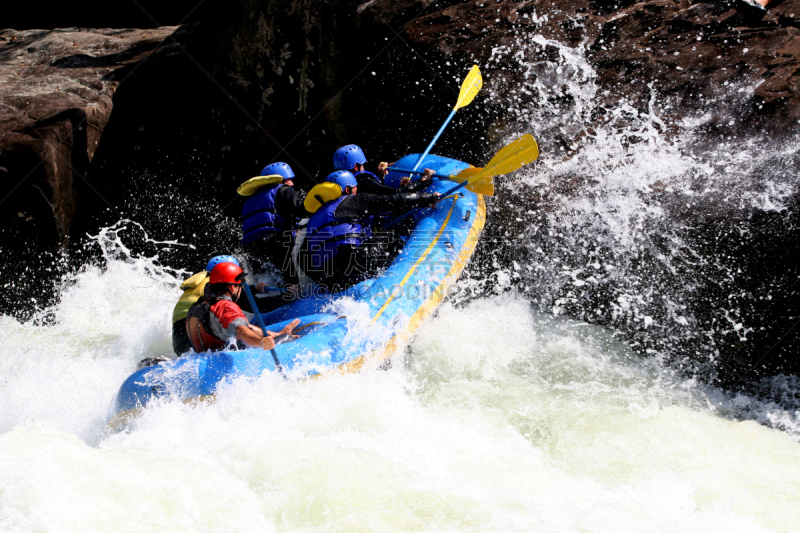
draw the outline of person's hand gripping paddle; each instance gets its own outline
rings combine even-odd
[[[525,134],[500,150],[484,167],[471,167],[463,170],[456,175],[444,176],[434,176],[462,182],[460,184],[442,193],[441,198],[449,196],[464,187],[470,188],[471,183],[488,189],[490,186],[492,195],[494,191],[493,180],[492,176],[510,173],[537,159],[539,154],[538,146],[532,135]],[[390,227],[413,213],[420,208],[416,208],[388,223],[385,227]],[[477,193],[482,194],[474,189],[470,189]]]

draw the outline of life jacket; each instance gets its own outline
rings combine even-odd
[[[291,229],[292,221],[281,216],[277,213],[275,200],[278,190],[285,184],[279,184],[259,190],[245,201],[242,212],[243,222],[243,232],[242,245],[247,244],[271,233],[281,233]]]
[[[180,287],[184,291],[175,307],[174,306],[172,321],[174,323],[187,317],[189,308],[200,298],[204,295],[204,291],[205,287],[208,282],[208,272],[204,271],[195,274],[183,282]]]
[[[316,269],[320,268],[338,253],[343,245],[360,246],[364,244],[365,240],[371,236],[371,221],[373,217],[367,217],[361,220],[343,219],[336,218],[334,214],[336,209],[347,195],[325,204],[314,213],[307,224],[306,233],[307,252],[310,256],[308,262],[310,267]]]
[[[363,175],[365,174],[373,179],[379,183],[383,183],[383,180],[381,179],[376,175],[371,172],[364,170],[356,172],[353,173],[354,177],[358,177],[359,175]]]
[[[194,351],[200,353],[209,350],[215,351],[223,349],[228,343],[224,340],[219,338],[212,334],[209,319],[211,313],[210,308],[214,301],[210,298],[202,297],[189,308],[186,323],[186,330]]]

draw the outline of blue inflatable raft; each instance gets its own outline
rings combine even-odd
[[[296,317],[302,321],[295,331],[301,338],[277,346],[276,351],[283,373],[289,379],[359,371],[367,361],[380,361],[390,356],[397,347],[407,343],[425,319],[433,313],[456,281],[473,253],[485,222],[484,197],[463,188],[439,202],[435,208],[418,210],[414,215],[413,230],[395,259],[377,278],[366,280],[337,294],[308,294],[272,312],[261,314],[268,329],[276,332]],[[155,398],[165,397],[185,401],[213,396],[221,383],[242,376],[256,378],[264,372],[277,371],[271,352],[251,348],[246,350],[189,354],[168,362],[138,370],[125,380],[110,406],[108,415],[111,425],[120,425]],[[456,174],[470,165],[463,162],[430,154],[419,168],[430,168],[442,175]],[[453,181],[434,180],[428,191],[445,192],[455,185]],[[412,168],[418,156],[414,153],[396,162],[397,168]],[[391,171],[386,178],[386,184],[397,186],[402,175]]]

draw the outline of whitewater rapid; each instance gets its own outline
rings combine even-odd
[[[273,374],[227,384],[214,402],[194,405],[166,401],[150,407],[124,431],[112,432],[104,423],[110,399],[141,357],[170,354],[170,318],[181,276],[158,267],[155,261],[120,257],[84,269],[65,286],[60,305],[46,311],[53,325],[22,324],[9,317],[1,317],[3,355],[0,369],[0,531],[204,530],[225,531],[796,531],[800,512],[800,447],[791,434],[727,416],[730,400],[693,382],[674,378],[653,360],[642,360],[608,331],[590,324],[538,313],[532,304],[516,292],[445,304],[411,344],[395,354],[391,369],[369,367],[357,374],[290,383]]]

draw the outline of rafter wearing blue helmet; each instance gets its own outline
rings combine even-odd
[[[385,213],[395,215],[420,206],[433,204],[438,200],[439,194],[397,193],[390,195],[359,193],[359,183],[350,171],[338,170],[327,176],[326,181],[336,183],[342,190],[342,196],[322,205],[311,217],[308,223],[304,246],[300,253],[299,261],[301,269],[319,284],[326,286],[332,292],[345,288],[364,279],[387,264],[391,256],[387,249],[385,239],[381,242],[373,237],[373,216]]]
[[[347,187],[354,188],[358,186],[358,182],[352,173],[346,170],[338,170],[326,176],[326,181],[329,182],[335,183],[340,186],[343,194],[350,194],[346,189]]]
[[[363,164],[367,162],[367,160],[362,149],[358,146],[354,144],[349,144],[336,150],[333,160],[335,169],[339,170],[358,171],[357,166],[361,166],[363,170]]]
[[[235,264],[236,266],[240,266],[239,261],[234,257],[230,255],[221,255],[213,257],[207,264],[206,269],[207,272],[211,272],[215,266],[223,262],[229,262]]]
[[[394,188],[383,185],[383,176],[385,175],[388,164],[381,162],[378,168],[378,175],[364,169],[364,165],[367,161],[366,157],[362,149],[358,146],[354,144],[350,144],[337,149],[333,156],[334,166],[337,170],[347,170],[353,174],[362,190],[362,193],[383,194],[393,194],[397,192]]]
[[[397,193],[398,189],[384,184],[384,180],[389,164],[382,161],[378,166],[377,175],[364,169],[364,165],[367,161],[362,149],[353,143],[339,148],[334,154],[334,168],[341,170],[346,170],[352,173],[358,183],[359,190],[363,194],[391,195]],[[429,183],[416,185],[418,182],[412,183],[410,178],[403,178],[401,185],[402,192],[415,192],[426,187]],[[427,181],[433,175],[433,171],[426,168],[421,181]]]
[[[286,162],[274,162],[264,167],[261,176],[278,175],[284,178],[282,182],[259,190],[245,201],[242,211],[242,229],[243,233],[242,244],[250,255],[262,261],[269,261],[286,274],[290,274],[290,263],[287,259],[293,240],[293,231],[298,220],[308,216],[303,205],[303,197],[293,189],[294,172]]]
[[[260,174],[261,176],[276,175],[281,175],[284,179],[284,184],[288,180],[292,180],[295,176],[291,168],[287,163],[281,162],[276,162],[268,165],[263,168]]]

